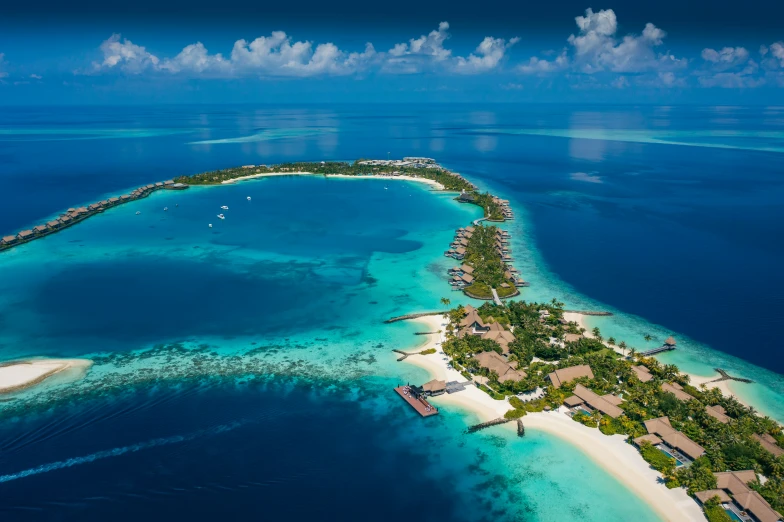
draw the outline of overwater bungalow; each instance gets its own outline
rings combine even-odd
[[[644,421],[644,424],[649,434],[656,435],[662,442],[656,445],[659,449],[675,459],[677,466],[687,465],[704,454],[706,450],[693,441],[686,435],[672,427],[668,417],[664,416],[659,418]],[[640,445],[635,438],[635,444]]]
[[[56,220],[53,220],[46,223],[46,226],[52,229],[57,228],[58,228],[62,225],[61,224],[60,222]]]
[[[782,515],[773,509],[770,505],[759,493],[748,486],[749,483],[758,481],[759,479],[754,470],[743,470],[714,473],[717,485],[716,489],[708,490],[695,493],[695,497],[700,503],[704,504],[713,498],[717,498],[731,519],[746,522],[778,522],[782,519]]]
[[[465,264],[462,264],[459,269],[462,272],[466,274],[473,274],[474,270],[474,268],[469,265]]]
[[[34,233],[32,230],[25,230],[20,232],[19,232],[17,236],[18,240],[23,241],[29,239],[33,237]]]
[[[613,418],[618,418],[625,412],[617,406],[623,401],[618,397],[611,394],[600,396],[591,390],[579,384],[575,388],[574,395],[565,399],[564,404],[571,408],[574,414],[581,412],[589,414],[596,410]]]
[[[5,245],[3,246],[15,244],[18,241],[17,236],[10,235],[8,236],[4,236],[0,241],[0,245]]]
[[[752,436],[763,448],[770,453],[775,457],[780,457],[778,456],[784,455],[784,449],[778,446],[776,439],[767,433],[761,434],[763,435],[753,434]]]
[[[594,379],[594,375],[589,365],[578,365],[572,367],[556,370],[548,375],[547,378],[554,388],[558,389],[561,385],[581,377],[586,377],[590,379]]]
[[[461,277],[462,281],[463,281],[468,285],[472,284],[474,281],[474,277],[470,274],[466,274],[464,273]]]
[[[675,348],[676,344],[676,340],[671,336],[670,336],[664,341],[664,345],[670,347]]]
[[[662,383],[662,391],[673,394],[678,400],[685,401],[689,401],[695,398],[683,391],[683,388],[677,383]]]
[[[489,351],[487,352],[482,352],[474,356],[479,364],[479,366],[497,374],[499,382],[511,381],[518,382],[526,377],[526,373],[521,370],[517,370],[504,358],[495,351]]]
[[[49,227],[45,225],[40,225],[33,228],[33,232],[36,234],[41,234],[49,231]]]
[[[468,232],[473,233],[475,231],[475,227],[471,226],[465,227],[465,229]]]
[[[87,210],[93,212],[91,211],[96,211],[100,210],[101,206],[97,203],[93,203],[93,204],[88,205]]]
[[[112,205],[117,205],[115,204],[119,203],[120,199],[119,197],[111,197],[113,198],[109,198],[108,202]]]
[[[422,385],[421,389],[423,394],[427,396],[436,396],[445,393],[446,389],[446,382],[444,381],[434,379]]]
[[[650,374],[648,368],[642,365],[636,365],[631,368],[637,377],[641,382],[648,382],[654,378],[652,374]]]
[[[461,260],[465,257],[466,249],[461,247],[456,249],[454,255],[452,256],[456,259],[460,259]]]
[[[163,182],[164,187],[165,186],[170,186],[174,184],[174,181],[172,180],[167,180]]]

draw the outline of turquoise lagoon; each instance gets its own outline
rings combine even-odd
[[[417,323],[382,324],[384,319],[406,313],[441,308],[439,298],[465,299],[446,285],[446,269],[454,263],[441,255],[456,229],[481,215],[478,208],[455,203],[451,194],[433,193],[426,185],[399,181],[326,179],[310,176],[269,178],[216,187],[194,187],[185,192],[163,192],[111,210],[70,229],[5,253],[0,259],[1,348],[6,359],[32,356],[89,357],[97,363],[83,380],[28,391],[0,405],[6,421],[0,431],[0,486],[10,520],[54,508],[83,520],[156,508],[166,495],[187,500],[195,516],[231,504],[235,515],[255,513],[262,500],[269,513],[291,513],[289,499],[337,481],[360,491],[362,509],[374,509],[386,491],[424,517],[432,516],[410,491],[429,495],[441,513],[458,520],[506,519],[515,520],[657,520],[652,510],[583,454],[554,436],[530,431],[523,440],[502,427],[467,436],[465,426],[475,420],[469,412],[449,411],[426,421],[415,416],[390,392],[395,383],[426,380],[423,370],[396,362],[391,349],[417,346]],[[318,500],[327,512],[361,520],[337,490]],[[270,481],[288,488],[258,489]],[[346,457],[339,464],[328,459],[333,454]],[[127,476],[131,482],[101,477]],[[276,455],[292,455],[279,464]],[[401,516],[391,508],[389,520]]]

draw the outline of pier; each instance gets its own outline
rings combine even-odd
[[[402,398],[418,413],[423,417],[428,417],[439,413],[438,409],[433,406],[422,396],[416,397],[412,394],[408,386],[399,386],[393,389]]]
[[[603,311],[596,311],[576,310],[564,310],[564,313],[573,313],[590,316],[612,316],[614,313]]]
[[[655,355],[661,353],[674,350],[676,349],[675,346],[663,345],[663,346],[640,352],[637,353],[641,357],[647,357]]]
[[[719,373],[722,376],[709,382],[718,382],[730,380],[738,382],[749,383],[754,383],[754,381],[746,378],[742,378],[730,376],[725,370],[718,368],[714,368],[715,371]]]
[[[384,321],[385,324],[387,324],[405,320],[415,319],[417,318],[436,315],[443,315],[449,312],[447,311],[435,311],[433,312],[424,312],[408,314],[400,316],[393,317]]]
[[[495,288],[491,288],[494,303],[499,306],[503,306],[503,304]]]

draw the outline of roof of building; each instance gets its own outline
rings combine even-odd
[[[776,440],[769,434],[766,433],[762,435],[754,434],[751,436],[756,439],[762,446],[766,450],[771,453],[776,457],[784,454],[784,450],[776,444]]]
[[[693,441],[686,435],[679,431],[675,431],[672,433],[664,435],[660,435],[663,440],[670,446],[678,450],[691,459],[696,459],[705,453],[705,449]]]
[[[747,486],[748,482],[752,481],[757,479],[756,474],[753,470],[746,470],[744,471],[737,471],[714,473],[717,480],[717,489],[727,490],[732,496],[735,503],[744,510],[752,514],[755,518],[761,522],[777,522],[782,518],[780,514],[773,509],[761,495]]]
[[[575,395],[570,396],[565,399],[564,400],[564,405],[568,406],[569,407],[574,407],[584,403],[584,401],[580,398]]]
[[[665,416],[657,418],[644,421],[644,424],[648,433],[656,434],[661,435],[674,432],[675,430],[671,425],[668,417]]]
[[[1,239],[5,242],[10,242],[15,240],[16,238],[16,236],[5,236]]]
[[[580,377],[587,377],[592,379],[594,376],[589,365],[579,365],[572,367],[556,370],[548,375],[552,384],[556,389],[565,383]]]
[[[600,397],[611,404],[612,404],[617,406],[623,402],[623,399],[615,395],[611,394],[607,394],[602,396]]]
[[[480,366],[489,370],[497,372],[499,382],[511,380],[516,382],[526,377],[526,373],[522,371],[518,371],[511,367],[505,359],[495,351],[482,352],[474,356]]]
[[[480,326],[486,328],[488,325],[484,323],[484,322],[479,315],[477,311],[473,308],[461,321],[459,326],[470,326],[476,323]]]
[[[464,254],[466,250],[465,248],[461,247],[462,248],[457,248],[456,251],[459,254]]]
[[[669,336],[664,342],[665,345],[674,346],[676,345],[676,341],[673,336]]]
[[[464,273],[461,277],[462,280],[469,284],[470,284],[474,281],[474,277],[470,274],[466,273]]]
[[[647,367],[640,365],[638,365],[631,368],[634,372],[639,380],[643,382],[647,382],[653,379],[653,375],[648,371]]]
[[[676,383],[662,383],[662,390],[665,392],[672,393],[678,399],[682,401],[687,401],[695,398],[688,394],[683,391],[681,386]]]
[[[587,404],[593,408],[613,418],[620,417],[625,412],[616,405],[611,403],[604,397],[599,396],[591,390],[579,384],[575,388],[574,395],[582,399]]]
[[[648,434],[635,438],[634,441],[635,445],[640,446],[644,442],[648,442],[654,445],[663,443],[659,437],[654,434]]]
[[[564,336],[564,341],[567,342],[576,342],[583,337],[582,334],[578,334],[566,333]]]
[[[465,273],[470,274],[472,274],[474,270],[474,268],[466,264],[462,264],[459,269]]]
[[[444,381],[434,379],[422,385],[423,391],[427,392],[431,392],[444,391],[446,388],[446,382]]]
[[[725,424],[729,422],[730,418],[724,414],[724,408],[719,405],[715,406],[706,406],[706,412],[711,416],[720,422]]]
[[[714,497],[718,497],[720,502],[723,503],[729,502],[732,500],[726,492],[722,489],[716,489],[712,490],[708,490],[695,493],[695,497],[703,504],[709,500]]]

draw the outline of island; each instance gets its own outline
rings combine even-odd
[[[441,329],[440,340],[429,345],[438,349],[430,356],[423,351],[404,360],[427,368],[433,379],[443,379],[446,388],[462,391],[434,399],[454,402],[481,413],[486,426],[513,420],[534,427],[567,439],[593,457],[650,502],[667,519],[700,519],[703,515],[711,522],[735,520],[777,522],[784,507],[784,432],[779,424],[705,382],[695,387],[690,376],[673,365],[665,365],[612,338],[605,339],[597,327],[588,333],[577,314],[564,311],[563,304],[555,300],[548,303],[513,301],[500,305],[488,302],[479,307],[459,305],[442,316],[415,319],[428,322],[428,330]],[[664,342],[664,347],[676,344],[672,336]],[[702,515],[692,510],[702,506]],[[688,495],[695,501],[684,503]]]
[[[14,392],[18,392],[41,383],[57,374],[70,373],[73,378],[81,377],[92,364],[92,361],[84,359],[32,359],[28,360],[12,361],[0,363],[0,396]]]

